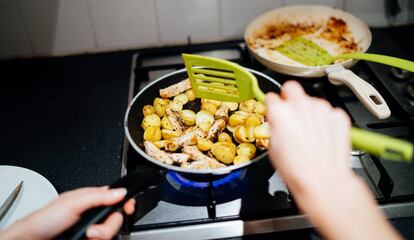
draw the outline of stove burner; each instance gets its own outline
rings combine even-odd
[[[398,79],[402,79],[401,80],[409,78],[411,74],[410,72],[399,68],[393,67],[391,67],[391,71],[392,75]]]
[[[187,178],[174,171],[171,171],[167,173],[166,177],[169,183],[177,190],[184,193],[189,194],[193,196],[204,196],[211,193],[209,191],[213,190],[215,194],[219,194],[225,192],[238,186],[242,179],[244,178],[246,171],[245,169],[233,172],[219,179],[211,181],[194,181]]]

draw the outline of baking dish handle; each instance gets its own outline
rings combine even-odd
[[[351,71],[347,69],[340,65],[334,65],[327,68],[326,71],[330,82],[335,85],[341,85],[343,84],[349,87],[357,97],[371,113],[380,119],[384,119],[388,118],[392,114],[387,104],[383,98],[377,90],[371,85]]]

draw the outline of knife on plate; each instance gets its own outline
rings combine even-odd
[[[21,190],[23,185],[23,181],[21,181],[9,196],[6,200],[1,206],[0,209],[0,221],[2,220],[9,210],[17,198]]]

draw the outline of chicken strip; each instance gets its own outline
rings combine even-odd
[[[207,139],[211,140],[216,139],[219,133],[226,127],[226,123],[225,120],[221,119],[216,119],[209,131],[207,135]]]
[[[173,127],[175,131],[181,133],[185,130],[186,126],[184,122],[183,122],[179,113],[173,111],[169,108],[167,108],[166,111],[167,116]]]
[[[200,151],[198,149],[196,146],[184,146],[186,147],[182,148],[182,152],[187,154],[191,157],[190,158],[197,162],[199,162],[199,161],[207,163],[210,169],[214,169],[218,168],[225,167],[225,165],[221,163],[216,160],[205,155]],[[196,163],[199,164],[203,164],[201,163]],[[190,165],[193,164],[192,162]]]
[[[186,79],[176,84],[174,84],[166,88],[162,89],[159,90],[161,98],[168,98],[176,96],[191,88],[191,83],[189,79]]]
[[[174,153],[170,154],[171,159],[176,163],[180,164],[181,166],[181,164],[186,163],[190,160],[190,156],[188,154],[180,153]]]
[[[173,160],[169,154],[157,148],[153,143],[149,141],[145,141],[144,143],[145,151],[147,154],[155,159],[164,163],[171,164],[169,165],[173,164]]]
[[[229,107],[226,105],[220,105],[218,109],[217,110],[214,115],[215,117],[215,119],[222,119],[226,121],[227,122],[229,115],[228,117],[229,111]]]

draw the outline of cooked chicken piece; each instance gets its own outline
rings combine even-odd
[[[204,161],[194,161],[190,163],[185,166],[187,168],[194,169],[205,170],[210,169],[210,166],[208,162]]]
[[[175,112],[168,108],[167,107],[166,112],[167,116],[170,121],[172,126],[173,126],[174,130],[180,133],[184,131],[182,130],[185,130],[186,126],[184,122],[181,119],[181,117],[179,113]]]
[[[263,151],[263,150],[267,150],[269,147],[269,139],[256,139],[256,144],[255,144],[257,148]]]
[[[225,165],[220,163],[216,160],[205,155],[200,151],[198,149],[196,146],[187,146],[183,148],[182,147],[182,152],[183,152],[189,155],[191,159],[192,159],[196,162],[200,162],[199,161],[207,163],[210,169],[214,169],[218,168],[225,167]],[[203,166],[203,163],[196,163],[198,164],[202,164]],[[190,165],[195,163],[192,162]]]
[[[190,158],[190,156],[186,154],[182,153],[174,153],[170,154],[170,156],[175,163],[179,163],[181,166],[183,163],[187,163]]]
[[[176,96],[184,92],[189,89],[191,89],[191,83],[189,79],[186,79],[176,84],[170,86],[166,88],[162,89],[159,90],[161,98],[168,98]]]
[[[153,143],[149,141],[145,141],[144,143],[145,151],[147,154],[155,159],[164,163],[171,164],[173,164],[173,160],[169,154],[157,148]]]
[[[218,109],[217,110],[214,115],[215,119],[222,119],[226,121],[227,122],[229,116],[228,115],[229,111],[229,107],[226,105],[220,105]]]
[[[207,139],[211,140],[216,139],[219,133],[225,128],[226,124],[225,120],[221,119],[216,119],[209,131],[207,135]]]
[[[197,130],[195,130],[186,133],[178,138],[175,139],[178,145],[181,146],[188,146],[197,144]]]

